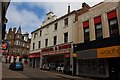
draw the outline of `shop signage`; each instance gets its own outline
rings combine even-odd
[[[59,45],[52,47],[48,48],[44,48],[40,51],[43,52],[47,52],[60,50],[67,49],[71,48],[71,44],[62,44],[64,45]]]
[[[77,54],[76,53],[72,53],[72,57],[77,57]]]
[[[52,51],[43,53],[43,55],[49,55],[60,54],[69,53],[70,51],[70,49],[66,50],[62,50],[58,51]]]
[[[40,57],[40,53],[31,53],[31,55],[30,53],[28,57],[31,58],[39,58]]]
[[[116,57],[120,57],[120,46],[111,46],[113,47],[109,47],[101,48],[97,49],[97,58],[105,58]]]

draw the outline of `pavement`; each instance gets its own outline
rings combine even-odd
[[[30,67],[27,65],[24,66],[27,68],[34,69],[35,70],[43,72],[47,74],[53,74],[59,77],[64,78],[70,80],[93,80],[95,79],[85,78],[76,76],[68,75],[62,73],[57,71],[53,71],[41,70],[38,68],[34,68]]]

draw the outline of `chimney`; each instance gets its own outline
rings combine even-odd
[[[13,33],[17,32],[16,31],[16,28],[13,28]]]
[[[82,8],[90,8],[90,6],[84,2],[83,4],[82,2]]]
[[[68,3],[68,13],[70,13],[70,3]]]

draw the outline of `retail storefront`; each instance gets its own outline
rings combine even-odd
[[[108,47],[94,49],[92,49],[80,51],[75,52],[77,53],[76,62],[76,75],[81,76],[97,77],[106,78],[110,77],[111,78],[118,78],[119,75],[120,77],[119,73],[120,75],[120,46],[112,46]]]
[[[39,67],[40,63],[40,52],[36,53],[33,53],[29,54],[28,59],[29,57],[29,66],[35,68],[35,67]]]
[[[108,65],[109,71],[108,69],[109,77],[115,79],[116,80],[120,80],[120,76],[119,78],[120,74],[120,46],[111,46],[109,47],[101,48],[97,49],[97,58],[101,59],[102,58],[103,58],[108,61]]]
[[[77,52],[76,63],[76,74],[80,76],[84,76],[97,77],[107,77],[108,75],[107,71],[108,73],[107,60],[103,59],[104,58],[98,59],[97,56],[97,49],[90,49],[92,50],[87,50],[79,51]]]
[[[42,54],[43,58],[42,63],[42,68],[46,69],[45,68],[52,70],[56,70],[64,72],[63,70],[69,71],[70,69],[70,58],[71,48],[71,44],[63,44],[59,45],[52,47],[42,49]]]

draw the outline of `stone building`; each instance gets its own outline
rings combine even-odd
[[[21,29],[21,27],[19,27],[17,31],[16,28],[11,29],[13,28],[9,28],[9,30],[7,34],[6,35],[5,42],[6,40],[9,44],[8,49],[8,54],[7,54],[9,58],[8,62],[9,61],[10,62],[13,57],[14,59],[14,61],[20,61],[23,59],[21,58],[27,59],[29,53],[30,45],[30,41],[31,41],[29,37],[29,33],[22,34]]]

